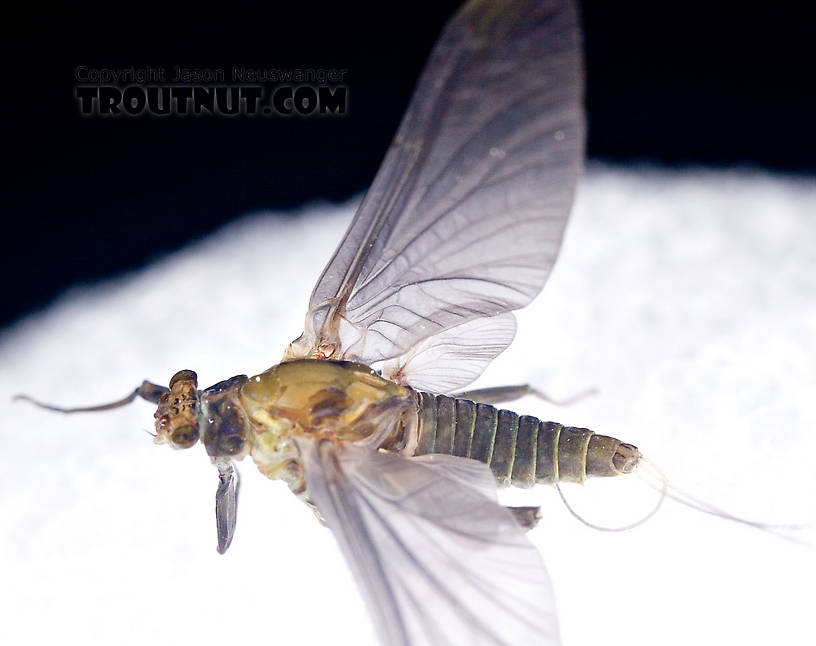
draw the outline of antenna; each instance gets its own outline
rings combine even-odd
[[[168,388],[144,380],[143,383],[127,396],[119,400],[109,403],[99,405],[83,407],[61,407],[46,403],[41,402],[25,394],[21,394],[15,395],[12,399],[15,401],[26,401],[40,408],[65,414],[85,412],[96,412],[109,410],[125,406],[139,397],[155,404],[158,404],[160,397],[164,394],[169,392]]]

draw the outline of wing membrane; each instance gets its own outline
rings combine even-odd
[[[497,316],[477,319],[443,331],[420,342],[398,358],[387,361],[381,366],[382,375],[386,378],[401,384],[407,384],[417,389],[438,393],[450,393],[474,381],[483,371],[487,364],[509,346],[514,337],[516,329],[515,317],[508,312]]]
[[[306,440],[300,443],[307,484],[313,501],[337,537],[373,615],[381,643],[393,646],[558,644],[558,634],[551,586],[540,556],[508,512],[495,501],[496,483],[487,467],[470,459],[436,455],[408,459],[356,446]]]
[[[450,21],[435,48],[381,168],[340,245],[313,290],[304,334],[290,347],[287,357],[322,356],[370,363],[399,357],[424,339],[477,318],[493,316],[527,305],[543,286],[559,248],[581,162],[583,146],[582,77],[576,12],[572,1],[506,2],[484,0],[469,3]]]

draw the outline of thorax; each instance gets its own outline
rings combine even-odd
[[[209,398],[210,413],[221,412],[220,417],[244,428],[245,442],[237,459],[249,453],[263,474],[271,478],[285,480],[295,491],[303,486],[302,470],[298,458],[297,440],[299,436],[343,442],[359,442],[396,449],[413,423],[411,416],[415,417],[416,403],[413,391],[381,377],[368,366],[356,363],[306,359],[281,363],[251,378],[237,377],[224,383],[230,385],[229,403],[221,393]],[[225,433],[213,428],[203,436],[209,453],[213,455],[210,447],[230,446]]]

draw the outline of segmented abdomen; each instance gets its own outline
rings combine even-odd
[[[437,453],[473,458],[489,465],[499,484],[526,487],[563,481],[583,482],[587,476],[608,476],[631,472],[639,456],[637,449],[614,438],[598,435],[587,429],[570,427],[487,405],[443,395],[419,392],[419,418],[417,455]]]

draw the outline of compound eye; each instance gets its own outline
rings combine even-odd
[[[176,449],[185,449],[190,448],[195,445],[199,438],[199,431],[195,426],[187,425],[174,430],[170,436],[169,440],[172,447]]]
[[[197,375],[194,371],[185,369],[178,372],[172,377],[169,383],[170,390],[178,382],[182,380],[188,381],[192,381],[195,388],[197,385]]]

